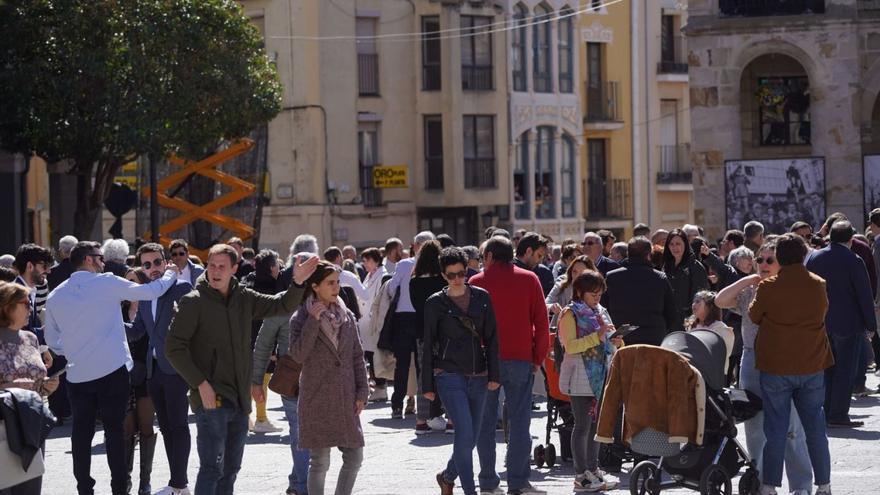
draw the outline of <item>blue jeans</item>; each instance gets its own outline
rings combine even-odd
[[[849,421],[849,412],[853,387],[858,367],[859,356],[862,350],[861,343],[864,339],[862,330],[849,335],[841,336],[828,332],[834,358],[834,365],[825,371],[825,396],[824,403],[828,421],[837,422],[844,422]]]
[[[805,431],[807,447],[813,469],[815,483],[819,485],[830,484],[830,457],[823,406],[825,392],[823,372],[806,375],[775,375],[762,372],[760,376],[764,413],[764,434],[766,438],[763,454],[763,473],[762,482],[766,485],[781,486],[783,460],[791,413],[792,399]]]
[[[453,452],[444,475],[450,481],[455,481],[451,474],[456,474],[460,479],[461,487],[466,495],[476,494],[473,472],[473,453],[482,420],[486,400],[488,376],[467,376],[456,373],[441,372],[435,376],[437,390],[449,416],[455,425]],[[494,434],[494,423],[492,427]]]
[[[196,442],[200,463],[195,486],[195,495],[229,495],[233,493],[235,480],[240,469],[248,428],[248,415],[240,410],[224,398],[221,407],[209,410],[200,407],[196,414],[197,438]]]
[[[787,476],[789,491],[802,490],[810,491],[812,483],[812,470],[803,427],[795,409],[792,408],[786,442],[784,458],[785,472]],[[761,478],[763,471],[763,451],[766,439],[763,432],[764,416],[763,411],[744,423],[747,447]],[[755,367],[755,354],[753,349],[744,348],[740,366],[739,387],[762,397],[760,379],[760,373]]]
[[[534,379],[531,363],[526,361],[500,360],[501,383],[506,398],[509,432],[509,440],[506,459],[508,490],[520,489],[528,484],[530,476],[531,435],[529,430],[531,418],[532,388]],[[484,412],[477,439],[477,446],[481,469],[479,476],[480,489],[496,489],[500,484],[500,478],[496,470],[496,427],[499,402],[499,390],[487,392]],[[451,476],[456,473],[446,473]]]
[[[289,484],[288,489],[292,489],[301,495],[307,495],[307,478],[309,467],[309,450],[298,448],[298,415],[297,408],[298,402],[297,397],[292,397],[282,396],[282,404],[285,412],[289,427],[289,438],[290,446],[293,462],[293,467],[289,479]]]

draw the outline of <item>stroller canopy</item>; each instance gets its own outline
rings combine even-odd
[[[717,391],[722,390],[726,384],[726,379],[724,371],[726,356],[726,350],[724,340],[717,334],[709,330],[694,330],[689,332],[674,332],[667,335],[663,340],[660,347],[678,353],[687,359],[702,375],[707,387]]]

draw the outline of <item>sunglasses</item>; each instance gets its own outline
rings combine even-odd
[[[144,270],[148,270],[155,266],[157,267],[164,263],[166,261],[162,260],[161,260],[153,262],[147,261],[146,261],[142,263],[142,267]]]
[[[755,260],[757,264],[761,264],[766,262],[768,264],[774,264],[777,260],[773,257],[771,256],[766,258],[760,257],[756,258],[756,260]]]
[[[171,252],[171,256],[174,257],[178,257],[187,256],[187,252],[185,251],[180,251],[176,252]]]
[[[444,276],[448,279],[466,278],[468,272],[464,271],[460,271],[458,272],[448,272],[444,273]]]

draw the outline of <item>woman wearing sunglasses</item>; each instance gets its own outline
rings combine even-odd
[[[467,272],[467,256],[461,248],[452,247],[441,250],[440,267],[449,286],[427,298],[424,311],[424,324],[422,388],[425,398],[432,401],[440,396],[448,414],[455,425],[453,452],[445,470],[440,472],[436,478],[443,495],[452,494],[455,480],[458,476],[465,495],[477,494],[473,470],[473,452],[488,390],[496,390],[500,385],[500,377],[495,315],[488,292],[465,283]]]
[[[748,318],[749,307],[754,299],[759,282],[779,274],[780,266],[775,256],[775,241],[765,242],[758,251],[755,261],[758,273],[743,278],[721,290],[716,296],[714,304],[723,309],[728,309],[742,317],[743,353],[740,366],[738,387],[761,397],[760,374],[755,365],[755,342],[759,327]],[[812,468],[806,444],[806,437],[795,407],[793,406],[784,460],[790,493],[798,494],[810,494],[812,485]],[[762,465],[762,456],[766,440],[763,429],[763,413],[759,412],[756,416],[745,422],[746,443],[755,465],[760,469]]]

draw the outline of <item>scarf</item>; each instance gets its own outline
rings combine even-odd
[[[319,322],[319,327],[321,331],[330,341],[334,349],[338,348],[339,335],[343,324],[347,319],[346,307],[342,299],[337,296],[336,302],[330,305],[321,315]],[[313,306],[319,302],[314,296],[310,296],[306,302],[306,310],[310,311]]]
[[[604,389],[606,374],[606,364],[607,356],[610,352],[608,340],[602,340],[598,345],[581,354],[587,376],[596,399],[591,408],[590,415],[595,417],[597,413],[597,406],[601,399]],[[597,333],[603,323],[603,319],[599,311],[593,309],[581,301],[572,301],[569,306],[576,321],[577,338],[582,338]]]

